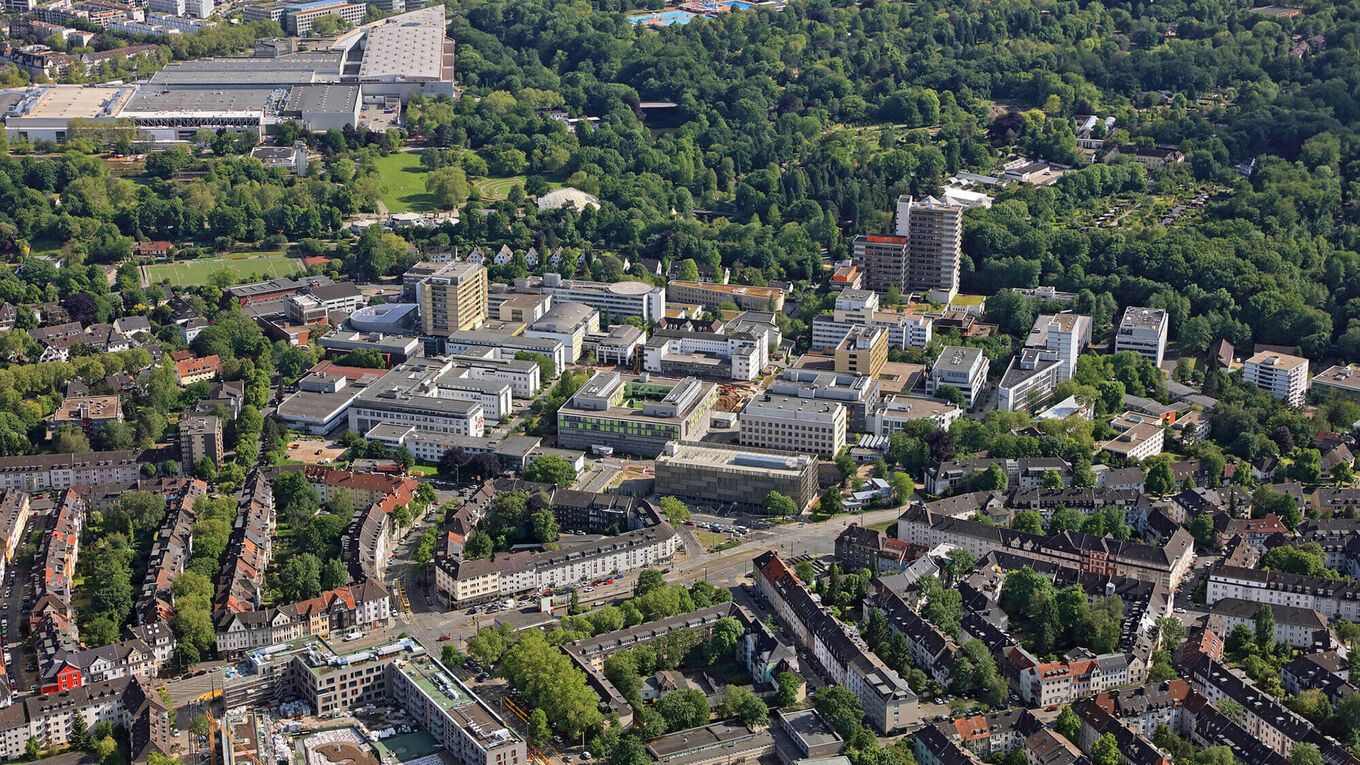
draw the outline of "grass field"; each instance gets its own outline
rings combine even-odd
[[[419,164],[419,154],[408,152],[394,152],[386,157],[378,158],[377,163],[384,188],[382,200],[390,213],[407,212],[422,212],[433,211],[437,209],[433,196],[425,192],[425,179],[426,173]]]
[[[210,284],[209,279],[214,272],[225,270],[232,272],[238,281],[252,281],[291,276],[302,270],[301,260],[278,255],[264,257],[240,259],[223,259],[201,260],[157,264],[145,267],[151,284],[156,284],[168,279],[173,286],[194,286]]]
[[[483,200],[492,201],[506,198],[513,187],[517,185],[522,186],[526,180],[524,176],[514,176],[505,178],[488,178],[473,182],[474,186]]]

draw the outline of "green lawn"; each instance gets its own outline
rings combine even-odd
[[[291,276],[302,270],[302,264],[300,260],[279,255],[272,255],[266,257],[209,259],[157,264],[146,267],[150,281],[154,284],[166,279],[174,286],[193,286],[209,284],[209,277],[215,272],[222,270],[233,272],[237,281],[252,281]]]
[[[407,152],[394,152],[386,157],[378,158],[377,163],[384,189],[382,200],[390,213],[415,211],[420,212],[434,211],[438,209],[433,196],[425,192],[425,179],[426,173],[419,163],[419,154]]]
[[[525,176],[514,176],[505,178],[488,178],[476,181],[472,183],[483,200],[492,201],[506,198],[513,187],[517,185],[523,186],[526,181]]]

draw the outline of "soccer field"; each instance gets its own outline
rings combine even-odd
[[[301,260],[280,256],[252,258],[200,260],[158,264],[145,267],[151,284],[156,284],[168,279],[173,286],[194,286],[210,284],[210,276],[217,271],[226,270],[234,273],[234,282],[252,281],[291,276],[302,270]]]

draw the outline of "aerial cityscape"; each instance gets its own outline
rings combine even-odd
[[[1360,765],[1360,484],[1360,5],[916,0],[5,0],[0,35],[0,761],[98,765]]]

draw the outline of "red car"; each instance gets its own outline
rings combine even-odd
[[[444,634],[446,635],[441,635],[438,639],[439,642],[442,642],[447,641],[451,639],[450,635]]]

